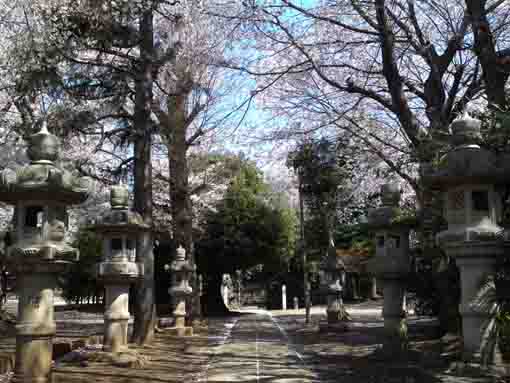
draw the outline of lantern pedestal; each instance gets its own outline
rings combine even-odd
[[[173,327],[167,328],[166,327],[165,332],[169,333],[175,336],[193,336],[193,327],[186,326],[185,322],[186,312],[186,299],[192,291],[186,292],[180,291],[176,289],[170,288],[169,293],[174,297],[175,306],[173,312],[174,322]]]
[[[382,314],[384,319],[384,327],[386,335],[383,347],[384,347],[385,352],[396,353],[407,350],[407,322],[403,306],[405,290],[405,284],[403,280],[395,279],[384,279],[383,291],[384,297]]]
[[[13,382],[23,383],[32,382],[45,382],[49,380],[52,357],[52,340],[56,331],[56,325],[54,319],[53,292],[56,285],[56,274],[62,271],[62,264],[52,266],[44,265],[43,270],[38,270],[37,264],[32,270],[35,274],[19,274],[17,283],[20,293],[18,321],[16,327],[16,361]]]
[[[187,326],[185,322],[186,314],[186,301],[192,292],[190,287],[189,290],[185,290],[178,288],[171,288],[168,290],[170,295],[173,297],[174,305],[173,315],[174,319],[173,327],[166,328],[165,332],[169,333],[175,336],[193,336],[193,327]]]
[[[143,273],[143,264],[127,262],[103,262],[99,264],[98,274],[98,278],[104,282],[105,288],[104,338],[103,351],[115,353],[125,352],[128,348],[128,322],[130,317],[129,308],[129,290],[130,284],[136,281]]]
[[[129,285],[114,285],[106,283],[105,286],[105,308],[106,308],[104,316],[104,342],[103,350],[107,352],[118,353],[127,350],[127,345],[128,323],[130,316],[128,308],[129,294]]]
[[[480,348],[484,341],[481,330],[491,314],[478,310],[471,305],[479,290],[481,282],[493,271],[497,256],[501,256],[504,250],[500,243],[496,242],[483,242],[473,243],[465,242],[454,245],[450,243],[444,246],[445,251],[448,256],[455,257],[457,265],[459,269],[461,288],[461,300],[459,307],[462,323],[463,345],[463,360],[478,361],[480,358]]]
[[[341,277],[341,272],[344,268],[344,264],[335,260],[330,260],[326,268],[326,272],[330,283],[322,287],[321,293],[327,296],[327,303],[328,303],[326,311],[327,321],[319,321],[319,332],[344,332],[348,330],[347,320],[349,319],[344,307],[342,297],[342,293],[343,289],[340,283]]]
[[[327,320],[319,322],[319,332],[324,333],[330,332],[335,333],[342,333],[348,331],[348,324],[346,320],[346,313],[343,304],[341,295],[342,291],[341,286],[340,289],[335,291],[331,291],[327,297],[328,305],[326,310]]]
[[[343,313],[342,307],[343,305],[341,296],[342,290],[341,287],[338,291],[334,291],[327,297],[328,305],[326,311],[328,324],[334,324],[342,320],[342,311]]]

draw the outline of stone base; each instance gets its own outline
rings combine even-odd
[[[326,321],[320,321],[319,324],[319,332],[324,333],[330,332],[337,333],[341,333],[349,331],[348,322],[344,321],[340,321],[335,323],[330,323]]]
[[[185,327],[177,327],[163,328],[164,332],[174,336],[193,336],[193,327],[183,326]]]

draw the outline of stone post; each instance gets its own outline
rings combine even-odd
[[[405,281],[410,269],[409,254],[409,232],[415,221],[414,217],[405,217],[399,207],[400,197],[400,191],[397,184],[384,184],[381,189],[382,206],[370,212],[368,225],[375,234],[376,250],[375,257],[370,260],[368,267],[375,275],[383,281],[383,308],[384,326],[386,337],[383,345],[384,351],[391,355],[395,355],[407,349],[407,324],[403,308],[405,292]]]
[[[242,306],[241,290],[242,286],[242,270],[236,270],[237,288],[237,298],[238,308],[241,308]]]
[[[230,293],[231,279],[229,274],[223,274],[222,278],[221,293],[224,302],[227,307],[229,307],[230,299]]]
[[[186,260],[186,250],[180,245],[176,252],[176,257],[170,266],[166,265],[164,269],[172,271],[172,285],[168,291],[173,299],[174,308],[173,312],[174,320],[174,327],[167,329],[166,330],[177,336],[189,336],[193,335],[193,327],[189,327],[185,325],[186,309],[186,300],[192,293],[192,289],[189,285],[189,279],[195,267]]]
[[[149,226],[145,225],[142,218],[139,214],[129,210],[129,195],[127,187],[119,185],[111,187],[110,196],[110,202],[111,208],[99,216],[89,221],[89,229],[96,232],[103,239],[103,258],[97,269],[97,278],[104,282],[105,292],[104,332],[103,350],[107,352],[120,353],[128,349],[128,322],[130,317],[129,308],[129,286],[143,275],[143,264],[135,262],[136,258],[136,242],[142,232],[149,230]]]
[[[293,305],[294,310],[298,310],[299,308],[299,299],[298,297],[294,297],[293,299],[293,303],[294,307]]]
[[[286,289],[286,285],[284,284],[283,283],[281,287],[282,295],[282,310],[287,310],[287,302]]]
[[[41,131],[29,137],[27,154],[31,161],[29,165],[19,168],[15,171],[5,169],[0,175],[0,200],[15,206],[13,245],[8,248],[7,255],[8,261],[13,267],[17,275],[19,303],[16,331],[16,357],[13,382],[22,383],[45,383],[51,381],[52,341],[56,331],[54,316],[54,291],[57,275],[65,272],[70,264],[78,259],[78,250],[67,245],[64,240],[67,229],[67,206],[84,202],[93,190],[94,184],[90,179],[80,177],[58,166],[60,147],[58,139],[43,126]]]
[[[305,323],[309,324],[310,322],[310,316],[312,303],[311,296],[311,283],[308,281],[306,281],[305,294]]]
[[[483,279],[493,271],[496,257],[502,255],[504,250],[502,234],[504,230],[496,224],[501,220],[502,206],[502,197],[496,186],[508,184],[508,170],[503,168],[507,161],[498,161],[495,154],[479,146],[481,122],[466,115],[451,124],[453,149],[442,158],[438,167],[432,172],[424,172],[423,180],[433,189],[443,192],[444,209],[445,217],[448,223],[448,229],[438,234],[436,238],[438,244],[448,256],[455,258],[460,273],[461,285],[461,294],[460,313],[462,318],[463,356],[466,360],[479,360],[482,340],[481,329],[489,314],[475,308],[472,304]]]

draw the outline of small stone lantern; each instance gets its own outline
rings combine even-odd
[[[451,124],[453,149],[442,158],[438,170],[424,174],[423,179],[430,187],[443,192],[443,212],[448,224],[448,229],[438,234],[435,240],[448,256],[455,258],[460,271],[461,287],[460,313],[462,318],[462,327],[464,350],[464,359],[478,360],[482,339],[481,327],[489,314],[482,312],[471,306],[484,277],[493,271],[496,258],[504,253],[503,238],[503,230],[497,223],[501,221],[502,209],[502,197],[499,186],[508,184],[508,172],[504,169],[505,161],[499,161],[493,153],[479,146],[481,122],[466,115]]]
[[[171,286],[168,291],[173,299],[174,309],[173,313],[174,317],[174,327],[167,329],[170,332],[178,336],[189,336],[193,335],[193,328],[185,326],[186,306],[186,300],[192,293],[192,289],[189,283],[191,275],[194,271],[194,268],[186,258],[186,250],[180,245],[176,252],[176,258],[169,266],[165,264],[165,269],[171,271]]]
[[[336,255],[336,250],[333,244],[331,243],[328,249],[328,256],[322,268],[324,277],[324,280],[320,287],[319,292],[322,295],[326,295],[327,299],[327,307],[326,311],[327,315],[327,323],[320,323],[320,331],[345,331],[347,327],[345,321],[348,317],[344,307],[342,297],[343,285],[345,282],[345,266],[341,258]]]
[[[336,323],[343,319],[342,317],[343,313],[343,303],[342,299],[343,283],[345,280],[345,266],[343,262],[340,258],[335,256],[336,257],[328,257],[324,270],[326,279],[327,289],[328,306],[326,311],[327,313],[328,323]]]
[[[409,233],[415,222],[414,217],[404,218],[399,206],[401,197],[399,185],[390,183],[381,186],[381,198],[382,206],[370,212],[368,220],[368,226],[375,235],[376,249],[376,255],[369,261],[368,269],[383,281],[383,307],[384,327],[386,335],[384,349],[390,353],[405,351],[407,344],[407,324],[403,308],[405,297],[406,279],[410,271],[409,252]]]
[[[66,244],[64,240],[68,224],[67,206],[84,202],[93,191],[94,185],[92,180],[70,172],[58,166],[60,147],[58,138],[49,132],[44,124],[41,131],[29,137],[27,153],[31,163],[16,170],[4,170],[0,175],[0,200],[14,206],[14,230],[12,234],[13,245],[8,248],[8,260],[14,267],[16,274],[19,298],[18,319],[16,327],[16,358],[13,382],[35,382],[42,383],[50,381],[50,376],[52,357],[52,340],[56,331],[56,325],[54,319],[54,291],[58,274],[63,274],[71,263],[79,259],[78,250]]]
[[[96,232],[103,239],[103,253],[102,262],[98,264],[97,273],[98,279],[104,282],[105,289],[104,336],[104,351],[118,353],[125,351],[128,347],[128,322],[130,317],[129,308],[129,286],[143,276],[143,264],[135,262],[136,256],[137,239],[141,232],[149,230],[149,226],[145,224],[141,216],[137,213],[130,211],[128,207],[129,196],[128,189],[122,185],[111,187],[110,196],[111,209],[96,218],[91,220],[89,229]]]

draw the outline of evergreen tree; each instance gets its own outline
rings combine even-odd
[[[244,163],[241,167],[238,175],[230,184],[223,199],[217,204],[216,209],[209,214],[206,220],[206,230],[197,243],[197,259],[201,272],[207,275],[208,292],[207,310],[208,314],[224,311],[219,293],[222,273],[232,273],[238,269],[245,269],[262,264],[264,269],[271,270],[278,270],[282,269],[294,252],[294,248],[296,228],[296,215],[288,208],[271,206],[268,202],[268,185],[263,182],[260,172],[252,164]]]

